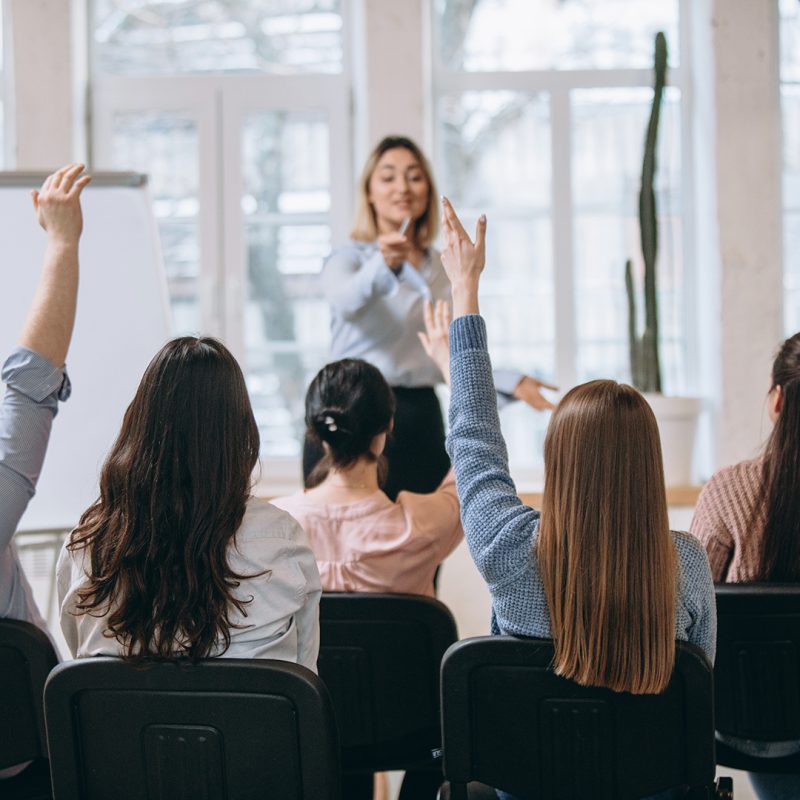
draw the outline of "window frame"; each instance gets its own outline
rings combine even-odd
[[[784,76],[783,65],[783,42],[781,38],[782,22],[781,3],[777,2],[776,7],[778,34],[778,97],[781,119],[781,213],[780,218],[782,230],[781,236],[783,255],[782,271],[783,275],[782,287],[784,300],[783,309],[782,329],[786,338],[793,335],[798,331],[791,324],[789,296],[792,295],[798,298],[796,302],[800,303],[800,286],[790,286],[789,271],[791,248],[787,239],[790,218],[797,218],[800,213],[800,195],[790,198],[787,193],[786,130],[787,117],[785,112],[784,89],[791,87],[800,92],[800,77],[793,79]],[[800,25],[800,20],[796,24]]]
[[[244,313],[247,297],[247,248],[245,228],[246,219],[241,202],[243,190],[241,139],[245,118],[252,113],[275,111],[298,112],[319,111],[327,116],[331,204],[327,213],[313,215],[316,221],[330,225],[332,242],[348,239],[353,188],[352,147],[352,60],[353,0],[342,0],[343,65],[340,73],[293,74],[285,75],[236,74],[125,76],[97,74],[93,46],[93,14],[87,13],[91,94],[88,111],[91,148],[90,163],[99,168],[112,167],[113,117],[119,112],[155,112],[176,113],[196,123],[198,142],[198,224],[200,259],[197,289],[201,332],[222,338],[247,371],[244,335]],[[299,475],[299,457],[269,455],[263,459],[261,483],[273,493],[276,488],[296,487]],[[274,214],[275,221],[309,221],[299,214]],[[286,352],[286,345],[278,342],[274,352]],[[297,344],[297,353],[306,352],[302,344]]]
[[[578,347],[575,304],[576,270],[574,247],[574,228],[575,210],[572,174],[572,113],[570,94],[575,89],[652,88],[653,74],[652,68],[494,71],[467,72],[448,69],[440,62],[435,0],[427,0],[427,19],[432,47],[431,70],[432,79],[429,100],[430,139],[433,143],[435,163],[443,163],[443,140],[437,118],[437,105],[442,96],[470,91],[509,91],[547,94],[550,108],[551,154],[551,194],[555,313],[555,381],[562,389],[575,385]],[[682,226],[681,242],[684,268],[684,283],[681,322],[686,353],[686,387],[691,393],[699,384],[699,368],[694,346],[698,333],[695,282],[695,243],[694,214],[695,202],[692,109],[693,102],[690,0],[678,0],[679,64],[668,69],[667,85],[680,90],[680,123]]]

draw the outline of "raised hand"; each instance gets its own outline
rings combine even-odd
[[[81,192],[90,179],[90,175],[81,175],[84,169],[82,164],[71,164],[55,172],[45,180],[40,190],[31,192],[34,209],[39,222],[49,235],[42,270],[35,295],[19,340],[21,345],[40,354],[58,368],[64,365],[74,325],[79,277],[78,250],[83,221],[80,200]]]
[[[449,304],[443,301],[437,301],[435,307],[427,300],[424,309],[425,332],[417,333],[427,354],[441,370],[445,383],[449,385],[449,328],[452,316]]]
[[[47,232],[50,238],[74,243],[80,238],[83,222],[80,201],[81,191],[92,178],[88,174],[82,175],[85,166],[81,164],[70,164],[50,175],[44,182],[40,190],[31,192],[34,209],[40,224]]]
[[[485,265],[485,245],[486,217],[482,214],[477,223],[474,243],[469,237],[449,201],[443,197],[442,202],[443,215],[442,220],[445,246],[442,252],[442,263],[452,286],[455,316],[478,312],[478,288],[480,276]]]

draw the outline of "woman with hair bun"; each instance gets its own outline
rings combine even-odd
[[[311,382],[306,399],[307,438],[325,453],[307,478],[307,490],[272,502],[291,514],[307,532],[315,554],[324,591],[412,593],[434,597],[433,577],[441,561],[453,551],[462,538],[459,503],[452,471],[448,472],[439,487],[429,494],[401,492],[393,502],[381,488],[386,469],[384,450],[393,426],[396,397],[378,369],[364,360],[345,359],[326,365]],[[447,309],[441,304],[436,314],[445,342],[447,330]]]
[[[272,502],[293,516],[306,531],[317,560],[323,591],[407,593],[434,597],[434,576],[442,560],[453,551],[463,537],[453,470],[448,471],[437,490],[424,495],[401,490],[394,501],[381,489],[388,469],[384,451],[394,425],[395,395],[378,368],[360,359],[343,359],[324,366],[310,384],[306,398],[306,442],[324,454],[307,477],[305,491]],[[427,313],[427,336],[422,336],[424,349],[447,370],[449,308],[443,303]],[[406,772],[400,796],[404,800],[435,799],[441,779],[440,771],[416,770]],[[366,800],[373,797],[373,775],[347,775],[343,793],[349,800]]]

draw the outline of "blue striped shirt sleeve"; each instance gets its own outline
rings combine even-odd
[[[53,419],[57,413],[59,400],[66,400],[72,390],[65,370],[53,366],[46,358],[27,348],[18,347],[11,354],[2,367],[2,380],[7,384],[0,412],[0,551],[4,550],[10,542],[21,517],[34,493],[44,459]]]

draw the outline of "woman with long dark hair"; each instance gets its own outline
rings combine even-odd
[[[166,344],[148,366],[100,475],[100,497],[85,511],[61,552],[57,572],[62,628],[73,656],[121,655],[133,660],[184,657],[196,659],[212,656],[275,658],[299,663],[315,670],[319,643],[318,603],[321,590],[316,564],[304,532],[288,514],[250,495],[252,473],[258,461],[259,437],[241,369],[229,350],[212,338],[181,337]]]
[[[426,302],[451,302],[451,287],[434,244],[439,228],[436,188],[431,167],[418,145],[405,136],[387,136],[378,143],[368,157],[357,186],[356,211],[350,241],[336,248],[327,258],[322,269],[322,285],[331,310],[332,359],[355,358],[366,360],[380,369],[395,394],[395,436],[387,449],[388,471],[384,488],[391,500],[401,491],[432,492],[441,482],[451,465],[444,446],[445,435],[441,409],[434,388],[443,378],[438,368],[428,357],[417,336],[424,330],[423,316]],[[541,388],[555,388],[513,370],[497,370],[495,377],[496,388],[506,397],[520,399],[539,410],[553,407],[541,393]],[[304,451],[304,476],[310,473],[323,453],[313,440],[307,439]]]
[[[773,427],[762,456],[720,469],[705,485],[698,500],[690,529],[704,545],[708,554],[714,580],[720,582],[800,582],[800,332],[784,341],[773,363],[768,401],[768,411]],[[775,800],[800,796],[800,775],[750,773],[750,779],[760,800]],[[800,741],[769,744],[727,737],[725,742],[743,752],[761,756],[783,756],[800,751]]]
[[[443,263],[453,284],[454,321],[451,327],[451,387],[450,430],[447,442],[458,484],[465,538],[492,596],[492,632],[554,639],[554,672],[581,684],[640,694],[660,693],[667,687],[674,667],[676,637],[700,646],[712,662],[715,654],[716,612],[709,564],[701,544],[689,534],[669,530],[660,439],[656,419],[644,398],[634,388],[604,379],[573,387],[560,402],[550,420],[544,446],[544,491],[541,512],[522,503],[508,471],[506,452],[495,405],[485,323],[479,313],[478,287],[485,260],[485,217],[480,220],[473,244],[450,205],[445,201]]]

